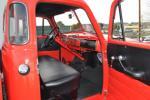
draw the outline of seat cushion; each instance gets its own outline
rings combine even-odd
[[[52,58],[48,56],[42,56],[40,57],[39,58],[39,68],[40,74],[42,81],[46,87],[56,87],[69,82],[74,80],[79,79],[80,75],[80,73],[76,71],[76,70],[69,66],[64,64],[59,61]]]

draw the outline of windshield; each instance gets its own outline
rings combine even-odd
[[[60,29],[60,32],[63,33],[79,32],[82,32],[95,33],[95,32],[91,23],[87,15],[84,10],[80,9],[76,9],[76,10],[67,11],[67,12],[54,16],[55,22],[56,20],[57,25]]]

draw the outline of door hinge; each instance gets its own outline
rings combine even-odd
[[[3,73],[0,73],[0,79],[3,80]]]
[[[108,92],[108,90],[104,90],[104,100],[107,100]]]

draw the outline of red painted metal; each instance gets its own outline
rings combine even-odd
[[[0,78],[0,100],[3,100],[3,96],[2,89],[2,78]]]
[[[58,38],[55,38],[55,40],[61,47],[65,49],[69,52],[76,56],[82,60],[84,60],[84,58],[79,54],[74,52],[63,43],[60,39],[61,38],[56,37]]]
[[[100,94],[96,94],[96,95],[91,96],[84,99],[82,100],[104,100]]]
[[[8,100],[40,100],[40,86],[39,75],[37,65],[37,56],[36,35],[35,37],[36,29],[32,27],[36,24],[32,22],[35,15],[34,13],[35,13],[34,9],[29,9],[31,6],[34,7],[34,3],[26,0],[13,0],[15,1],[10,0],[7,4],[7,15],[6,24],[5,41],[4,46],[2,50],[3,65],[3,71],[5,80],[5,84],[7,92],[7,96]],[[26,4],[27,10],[28,8],[29,26],[31,26],[29,31],[30,35],[30,39],[28,43],[24,45],[11,45],[8,41],[8,29],[9,21],[8,23],[9,9],[9,5],[12,3],[16,3],[14,2],[18,2]],[[29,65],[30,69],[30,73],[27,75],[20,75],[18,72],[18,68],[20,64],[24,64],[24,63]]]
[[[70,48],[74,50],[77,50],[83,52],[90,51],[94,51],[101,52],[101,50],[98,38],[97,37],[95,34],[93,34],[85,32],[74,32],[76,33],[70,32],[72,33],[66,33],[61,36],[63,42]],[[81,42],[80,44],[81,40],[92,40],[96,41],[96,48],[94,49],[85,48],[81,47]]]
[[[4,46],[2,50],[3,65],[3,71],[5,80],[8,99],[9,100],[41,100],[40,89],[40,85],[39,74],[37,65],[37,61],[38,55],[42,55],[49,54],[48,52],[37,52],[37,45],[36,26],[36,16],[35,14],[36,4],[40,2],[46,2],[53,3],[64,4],[72,6],[76,6],[82,8],[86,11],[95,30],[98,36],[99,44],[101,45],[101,49],[103,56],[104,74],[104,78],[103,76],[104,81],[103,90],[107,90],[108,86],[108,68],[106,50],[106,43],[100,30],[98,23],[97,23],[95,18],[89,7],[87,6],[83,0],[32,0],[34,1],[28,0],[8,0],[7,6],[6,9],[6,24],[5,41]],[[11,45],[8,41],[8,32],[9,32],[8,28],[9,22],[8,23],[9,9],[9,5],[13,3],[22,3],[26,5],[28,13],[29,25],[29,34],[30,32],[29,38],[30,38],[28,43],[23,45]],[[30,69],[30,73],[27,75],[20,75],[18,72],[18,68],[20,64],[24,64],[24,63],[29,65]],[[67,57],[68,52],[66,53],[65,54],[66,50],[70,50],[65,48],[66,49],[62,49],[63,53],[62,54],[63,57]],[[72,60],[74,56],[73,55],[77,56],[81,58],[80,55],[78,55],[74,53],[73,52],[68,60]],[[58,54],[57,51],[51,55],[57,58]],[[104,93],[102,93],[102,98],[104,95]]]
[[[71,63],[74,59],[75,55],[70,52],[67,52],[69,51],[64,48],[61,48],[61,61],[67,64]]]
[[[149,96],[150,90],[150,86],[146,85],[145,84],[130,77],[111,68],[109,72],[109,81],[108,96],[108,100],[139,100],[150,100],[150,94]],[[110,15],[109,32],[108,39],[108,43],[126,46],[141,48],[146,49],[150,49],[150,45],[146,44],[147,43],[132,42],[116,40],[112,39],[113,23],[114,18],[115,14],[115,7],[120,0],[114,0],[114,2],[112,3]]]
[[[35,14],[36,4],[40,2],[44,2],[55,3],[64,4],[68,5],[75,6],[82,8],[86,11],[95,30],[97,34],[98,38],[94,36],[79,36],[76,38],[83,38],[94,39],[98,42],[97,43],[96,51],[102,52],[103,58],[103,90],[102,94],[97,94],[90,97],[83,99],[86,100],[104,100],[105,97],[108,100],[135,100],[133,99],[140,100],[150,100],[150,87],[121,73],[108,67],[106,41],[105,41],[101,31],[97,22],[88,6],[87,6],[83,0],[33,0],[35,1],[27,0],[8,0],[6,11],[6,24],[5,41],[4,46],[2,50],[3,66],[3,70],[8,99],[9,100],[41,100],[40,89],[40,85],[39,74],[37,66],[37,60],[38,56],[47,55],[51,56],[62,61],[66,63],[70,63],[73,59],[76,56],[83,60],[82,56],[76,53],[71,50],[66,46],[62,42],[59,37],[55,39],[57,43],[58,43],[62,46],[60,54],[59,51],[42,51],[38,52],[37,49],[37,42],[35,20],[36,16]],[[26,6],[28,11],[30,40],[27,44],[21,45],[11,45],[8,41],[8,29],[9,21],[8,23],[9,9],[9,5],[12,3],[24,3]],[[113,24],[113,20],[115,11],[115,8],[116,4],[121,0],[115,0],[112,4],[110,16],[108,43],[123,45],[131,46],[141,48],[150,49],[150,47],[148,44],[118,41],[119,40],[113,40],[111,37]],[[28,64],[30,68],[30,73],[27,75],[23,76],[18,73],[18,66],[23,63]],[[75,45],[78,47],[72,47],[68,44],[70,48],[79,49],[80,45],[81,44],[77,41]],[[2,83],[0,79],[0,100],[2,100]],[[54,22],[51,22],[52,25],[56,26]],[[46,37],[40,36],[37,38],[44,38]],[[61,60],[59,57],[61,53]],[[53,20],[53,18],[50,19]]]
[[[110,69],[110,81],[109,79],[110,84],[109,85],[108,100],[113,100],[110,98],[113,98],[115,100],[128,100],[126,99],[131,100],[150,100],[150,94],[149,96],[150,91],[150,87],[137,80],[133,79],[130,77],[113,69]]]
[[[40,51],[38,52],[38,56],[49,56],[54,58],[58,60],[59,60],[59,51],[57,50],[55,51]]]

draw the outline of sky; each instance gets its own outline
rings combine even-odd
[[[89,6],[91,9],[98,22],[108,23],[109,21],[109,16],[110,12],[111,4],[113,0],[84,0]]]
[[[99,23],[104,23],[108,24],[109,22],[109,16],[110,12],[111,4],[113,0],[84,0],[89,6],[90,7],[92,11],[95,16],[95,17]],[[122,4],[122,9],[124,13],[123,14],[125,23],[126,22],[137,21],[138,19],[138,0],[124,0],[124,2]],[[141,5],[149,5],[150,3],[149,1],[150,1],[150,0],[142,0],[140,1],[144,1],[144,4]],[[144,13],[145,15],[145,12],[148,16],[150,14],[149,10],[145,10]],[[87,23],[85,19],[87,19],[83,16],[80,17],[83,17],[82,19],[82,22]],[[68,22],[69,24],[69,21],[64,19],[66,16],[64,17],[60,18],[65,20],[66,24]],[[142,18],[145,20],[150,19],[147,15],[146,17]],[[142,8],[144,9],[150,9],[150,7],[146,6],[144,7]],[[0,0],[1,3],[0,4],[3,4],[5,0]],[[38,24],[41,23],[41,20],[38,20],[37,24],[38,22]],[[80,12],[80,15],[83,13],[81,12]],[[0,7],[2,7],[1,5]]]
[[[85,0],[88,4],[93,12],[98,22],[105,23],[107,23],[108,25],[109,21],[109,16],[110,12],[111,4],[113,0]],[[121,3],[123,15],[124,21],[125,22],[131,23],[132,22],[137,22],[139,17],[139,12],[138,10],[139,0],[123,0],[122,5]],[[150,0],[141,0],[142,16],[144,21],[145,20],[150,20],[150,18],[147,16],[144,15],[149,15],[150,13],[150,9],[149,11],[150,7]],[[117,17],[116,19],[118,19]]]
[[[126,22],[130,23],[133,22],[138,22],[139,20],[138,21],[139,15],[139,2],[138,1],[140,0],[123,0],[125,1],[121,3],[122,10],[123,14],[122,12],[123,16],[123,21]],[[119,19],[118,15],[116,19]],[[119,15],[119,14],[120,13],[116,14]]]
[[[149,17],[150,13],[150,0],[143,0],[142,5],[142,9],[143,7],[142,12],[142,19],[143,21],[147,21],[150,22],[150,15]]]
[[[113,1],[114,0],[84,0],[89,6],[91,9],[95,17],[99,23],[103,23],[108,24],[109,22],[109,17],[110,13],[111,5]],[[134,22],[138,21],[138,0],[124,0],[124,2],[122,2],[122,8],[124,20],[124,22],[129,22],[129,23],[134,21]],[[62,16],[61,16],[58,18],[62,20],[63,18],[65,23],[67,25],[69,25],[68,23],[71,21],[69,20],[68,20],[66,15]],[[88,23],[85,19],[86,19],[83,15],[81,19],[85,24]],[[141,0],[145,2],[150,1],[150,0]],[[119,16],[117,16],[116,19],[119,19]],[[83,12],[79,12],[81,16],[81,14]],[[145,4],[147,4],[146,2]],[[65,19],[66,17],[66,21]]]
[[[94,14],[98,22],[103,23],[107,23],[108,25],[109,21],[109,17],[111,5],[113,1],[114,0],[85,0],[90,7]],[[139,10],[138,12],[139,8],[138,9],[139,5],[139,0],[124,0],[121,5],[122,5],[122,9],[124,20],[124,22],[129,22],[127,23],[136,22],[140,19],[138,19],[139,17]],[[141,13],[142,21],[150,21],[150,16],[149,18],[150,12],[150,0],[141,0],[141,10],[142,8]]]

